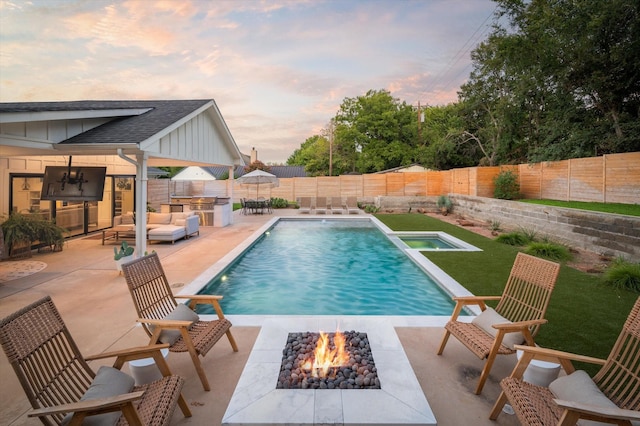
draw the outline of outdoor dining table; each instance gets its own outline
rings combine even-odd
[[[245,205],[248,212],[254,214],[264,214],[265,211],[269,212],[269,200],[245,200]]]

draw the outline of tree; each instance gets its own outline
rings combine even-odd
[[[345,98],[334,120],[336,124],[334,137],[335,145],[335,157],[334,168],[343,172],[350,171],[364,173],[373,172],[409,164],[415,162],[417,145],[418,147],[416,113],[413,107],[392,97],[388,91],[384,90],[377,91],[369,90],[366,95],[355,98]]]
[[[287,160],[287,165],[300,165],[305,166],[305,172],[310,176],[328,175],[329,165],[329,142],[325,136],[315,135],[306,140]]]
[[[255,170],[262,170],[266,172],[270,172],[271,168],[263,163],[263,162],[262,162],[258,160],[255,161],[249,165],[244,167],[244,172],[247,173],[251,172]]]

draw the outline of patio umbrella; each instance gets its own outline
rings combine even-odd
[[[257,187],[256,198],[258,198],[259,189],[260,185],[265,185],[271,187],[275,187],[279,186],[279,182],[278,178],[274,175],[270,173],[266,172],[262,170],[257,169],[240,177],[236,180],[241,184],[246,185],[256,185]]]

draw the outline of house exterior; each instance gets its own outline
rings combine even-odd
[[[198,165],[205,166],[219,165],[227,168],[231,174],[236,166],[244,166],[245,162],[214,100],[192,100],[35,102],[0,103],[0,201],[0,214],[6,216],[13,211],[53,218],[75,235],[111,226],[113,216],[126,208],[143,212],[146,207],[146,184],[149,167]],[[105,187],[102,201],[44,201],[40,199],[43,177],[47,166],[102,166],[106,167]],[[143,232],[138,232],[136,243],[142,253],[146,245]],[[136,222],[140,230],[145,230],[144,215]]]

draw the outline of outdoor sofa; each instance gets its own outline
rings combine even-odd
[[[147,212],[147,239],[150,241],[170,241],[173,243],[177,240],[199,234],[199,217],[192,212],[177,212],[165,213]],[[135,232],[135,221],[134,214],[130,212],[114,217],[114,228],[124,232],[128,227],[130,232]]]

